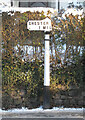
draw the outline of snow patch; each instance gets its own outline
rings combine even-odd
[[[43,11],[45,16],[46,15],[47,16],[47,12],[50,10],[51,13],[54,13],[55,12],[55,9],[52,8],[43,8],[43,7],[31,7],[31,8],[25,8],[25,7],[9,7],[9,6],[1,6],[0,11],[2,11],[2,12],[9,12],[10,11],[16,12],[18,11],[22,13],[27,12],[27,11],[30,11],[30,12],[36,12],[39,11],[39,12],[42,12]],[[9,13],[12,16],[12,14]],[[48,16],[50,16],[50,14]],[[13,14],[14,15],[14,14]]]
[[[67,108],[59,107],[61,108],[55,107],[54,107],[51,109],[43,109],[43,107],[41,106],[38,108],[34,109],[30,109],[22,107],[22,109],[15,109],[5,110],[1,110],[0,108],[0,114],[2,111],[2,113],[6,112],[7,113],[22,113],[26,112],[24,113],[29,112],[45,112],[43,111],[47,112],[51,112],[49,111],[54,112],[61,112],[59,111],[64,112],[83,112],[83,111],[85,108]]]
[[[69,16],[71,14],[75,16],[75,15],[79,15],[79,19],[81,19],[83,16],[83,9],[79,10],[81,9],[72,8],[68,8],[62,15],[63,18],[65,19],[66,18],[65,15]]]

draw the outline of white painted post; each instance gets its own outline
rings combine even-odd
[[[50,55],[49,54],[49,41],[50,37],[49,39],[49,34],[45,34],[45,51],[44,64],[44,86],[50,86],[50,64],[49,61],[50,63],[49,59]]]
[[[43,108],[46,109],[50,108],[50,57],[49,44],[50,36],[50,32],[46,32],[45,35],[45,51],[44,64],[44,95]]]

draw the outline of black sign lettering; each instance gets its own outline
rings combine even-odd
[[[45,22],[42,23],[45,25]]]
[[[34,22],[32,22],[32,25],[34,25]]]
[[[43,26],[43,29],[46,29],[46,26]]]
[[[40,25],[39,28],[40,30]]]
[[[48,25],[48,22],[46,22],[46,25]]]
[[[37,22],[37,25],[39,25],[39,22]]]
[[[31,22],[29,22],[29,25],[31,25]]]

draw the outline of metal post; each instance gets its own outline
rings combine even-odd
[[[49,47],[50,33],[51,32],[46,32],[45,35],[45,52],[44,65],[44,95],[43,108],[45,109],[50,108],[50,61],[49,57],[50,57]]]

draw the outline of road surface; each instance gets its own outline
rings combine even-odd
[[[31,112],[27,111],[28,112],[24,111],[26,112],[22,111],[24,112],[4,112],[0,113],[0,114],[2,118],[2,120],[85,120],[84,117],[84,112],[82,111],[29,111]]]
[[[85,120],[82,118],[4,118],[1,120]]]

